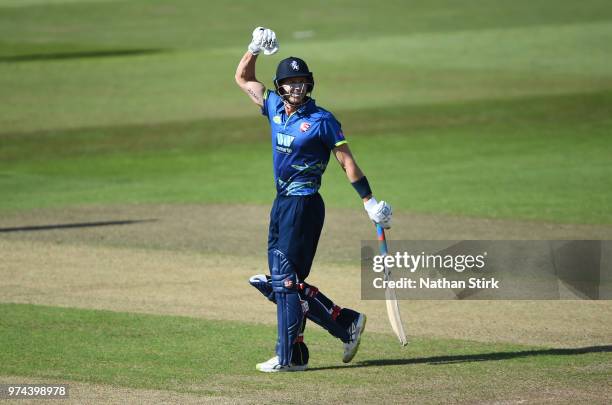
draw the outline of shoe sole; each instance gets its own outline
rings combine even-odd
[[[261,364],[256,364],[256,369],[261,372],[269,373],[282,372],[290,372],[305,371],[308,367],[308,365],[295,365],[288,369],[262,369],[260,365]]]
[[[347,359],[343,359],[343,363],[348,363],[352,361],[353,357],[354,358],[358,351],[360,344],[361,337],[364,332],[367,320],[367,316],[364,314],[362,314],[363,319],[363,323],[359,331],[359,333],[357,337],[357,343],[351,357]]]

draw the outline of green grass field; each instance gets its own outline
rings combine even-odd
[[[274,197],[267,123],[234,83],[234,72],[255,25],[271,26],[279,36],[280,53],[258,59],[258,78],[270,87],[277,62],[290,55],[304,57],[316,76],[315,99],[341,121],[350,146],[378,197],[390,201],[400,223],[410,224],[413,216],[468,218],[485,221],[527,222],[589,233],[590,226],[612,235],[612,4],[605,0],[471,1],[319,1],[297,4],[282,2],[217,2],[189,0],[0,0],[0,227],[70,220],[72,210],[97,210],[124,215],[126,207],[226,207],[222,217],[232,218],[232,210],[250,207],[260,212]],[[33,233],[23,236],[0,233],[0,351],[0,379],[41,378],[112,387],[186,394],[195,402],[211,397],[225,402],[283,400],[275,395],[289,385],[297,389],[287,397],[291,403],[305,400],[297,393],[321,387],[308,401],[369,402],[488,402],[497,401],[569,402],[581,400],[603,404],[610,395],[611,335],[590,334],[589,327],[612,322],[610,305],[585,306],[580,315],[584,331],[570,333],[564,346],[543,337],[530,345],[500,335],[486,339],[454,331],[439,337],[411,329],[411,345],[403,351],[375,318],[355,364],[341,367],[337,345],[321,330],[309,329],[313,372],[275,377],[255,374],[254,364],[270,357],[275,332],[269,323],[231,315],[206,300],[192,305],[212,305],[196,315],[179,305],[170,315],[162,304],[144,305],[139,284],[121,285],[121,274],[139,270],[123,261],[143,239],[162,257],[172,251],[197,252],[215,250],[187,240],[161,220],[158,230],[170,242],[160,243],[144,229],[127,237],[54,234]],[[107,266],[120,273],[94,284],[84,270],[55,296],[33,281],[65,268],[88,268],[88,261],[72,251],[82,245],[118,259]],[[362,205],[337,165],[331,162],[320,190],[329,208],[352,215]],[[207,274],[241,260],[241,253],[227,250],[197,271]],[[265,218],[254,218],[221,235],[242,241],[241,225],[266,233]],[[442,303],[437,316],[464,316],[452,303]],[[413,324],[426,324],[436,302],[412,317]],[[263,257],[240,267],[240,276],[260,270]],[[169,292],[166,304],[177,302],[191,290]],[[195,227],[214,228],[208,217],[193,217]],[[545,337],[548,323],[543,317],[531,326]],[[252,298],[239,290],[236,304],[248,308]],[[119,308],[111,303],[121,295],[137,297]],[[89,304],[73,293],[82,287],[92,294]],[[29,266],[33,275],[16,281],[18,270]],[[327,290],[343,295],[343,281]],[[197,266],[189,255],[175,262]],[[32,250],[27,261],[13,251]],[[358,240],[371,236],[354,231]]]
[[[288,401],[314,400],[343,402],[362,387],[367,387],[372,399],[400,402],[428,395],[428,402],[468,400],[474,391],[481,391],[481,400],[494,400],[502,396],[520,395],[523,388],[515,382],[541,380],[548,389],[598,390],[607,383],[608,377],[597,369],[609,367],[609,355],[602,355],[611,348],[557,349],[506,344],[487,344],[455,340],[431,339],[414,339],[402,357],[394,339],[387,335],[373,334],[365,338],[360,356],[366,360],[354,365],[338,365],[338,351],[322,331],[312,332],[310,347],[318,352],[316,360],[310,363],[311,372],[276,376],[272,379],[265,374],[253,375],[253,365],[268,354],[270,344],[275,338],[275,328],[220,321],[210,321],[187,318],[17,305],[2,305],[2,310],[12,316],[1,319],[3,351],[0,355],[4,373],[56,379],[60,376],[72,380],[141,388],[153,388],[203,395],[218,395],[216,383],[232,384],[235,399],[261,399],[262,386],[266,387],[264,394],[278,388],[278,395],[288,383],[295,389],[285,394]],[[326,386],[327,392],[315,392],[311,389],[321,381],[330,381]],[[436,387],[435,393],[430,390],[434,382]],[[378,373],[384,373],[384,378],[377,378]],[[496,374],[501,367],[504,374]]]

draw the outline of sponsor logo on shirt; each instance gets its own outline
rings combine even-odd
[[[311,125],[307,122],[302,122],[300,126],[300,130],[301,132],[305,132],[309,129]]]
[[[277,115],[273,117],[273,122],[277,124],[281,124],[282,120],[281,122],[281,117],[278,115]]]
[[[292,149],[290,147],[295,138],[296,137],[281,133],[277,133],[276,136],[277,146],[276,144],[276,149],[278,152],[288,154],[292,153]]]

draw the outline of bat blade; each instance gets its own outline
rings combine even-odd
[[[385,290],[385,294],[387,314],[393,331],[399,340],[402,346],[407,346],[407,339],[401,318],[396,294],[394,289],[387,287]],[[381,226],[376,224],[378,237],[380,253],[387,256],[388,252],[384,230]],[[388,282],[391,278],[391,271],[385,267],[384,272],[384,280]]]
[[[387,288],[385,292],[386,302],[386,307],[388,316],[392,329],[399,340],[402,346],[406,346],[408,342],[403,326],[399,310],[399,306],[394,289]]]

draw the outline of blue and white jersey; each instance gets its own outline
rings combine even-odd
[[[282,98],[275,91],[267,90],[264,96],[264,104],[262,108],[262,114],[268,117],[271,128],[271,134],[274,176],[278,194],[287,196],[315,194],[321,186],[321,178],[329,161],[331,149],[346,143],[340,124],[330,112],[316,105],[312,98],[291,115],[287,116]]]

